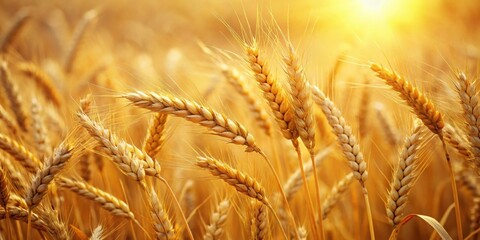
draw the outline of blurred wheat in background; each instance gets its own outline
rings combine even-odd
[[[480,2],[474,1],[424,0],[228,1],[213,0],[201,1],[27,1],[3,0],[0,6],[0,239],[480,239],[480,111],[478,77],[480,54],[478,24],[480,20]]]

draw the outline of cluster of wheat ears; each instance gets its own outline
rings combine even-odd
[[[463,112],[459,117],[449,117],[449,112],[439,110],[429,95],[396,72],[380,64],[362,63],[370,71],[369,82],[380,82],[399,97],[391,95],[412,111],[405,117],[411,130],[403,135],[392,122],[388,111],[379,101],[375,105],[368,92],[369,83],[364,84],[358,119],[348,118],[341,113],[355,108],[336,104],[332,99],[331,86],[327,84],[326,92],[307,75],[295,45],[288,40],[277,41],[283,62],[274,62],[263,48],[267,41],[259,36],[239,41],[243,52],[231,53],[200,44],[199,48],[209,60],[217,80],[231,85],[220,86],[216,81],[201,96],[183,97],[173,91],[157,88],[153,90],[118,86],[116,77],[121,78],[112,60],[97,66],[90,64],[99,53],[88,50],[88,27],[100,17],[96,9],[86,12],[73,30],[58,59],[29,59],[21,54],[28,51],[28,42],[39,38],[27,32],[35,27],[44,27],[34,15],[33,9],[22,9],[13,15],[2,30],[0,42],[0,150],[0,221],[2,239],[276,239],[389,238],[424,236],[446,239],[474,239],[480,228],[480,190],[476,181],[480,167],[480,106],[476,82],[463,72],[457,71],[451,101],[462,104]],[[434,165],[440,172],[443,193],[434,193],[435,186],[418,182],[427,167]],[[387,186],[381,187],[382,176],[369,174],[369,170],[382,167],[374,161],[385,161],[389,161],[390,171],[383,171]],[[382,160],[381,154],[364,154],[363,150],[374,147],[387,149]],[[222,107],[209,107],[211,96],[219,96]],[[419,201],[430,207],[420,212],[411,211]],[[51,39],[62,36],[51,23]],[[243,113],[234,118],[224,109],[231,106],[230,111]],[[274,65],[283,71],[276,73],[270,67]],[[183,66],[175,71],[188,71],[188,66]],[[220,94],[227,86],[229,96]],[[242,61],[235,61],[226,55],[238,57]]]

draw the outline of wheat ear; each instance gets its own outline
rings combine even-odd
[[[37,65],[33,63],[29,62],[22,62],[17,64],[16,63],[16,68],[23,74],[30,78],[36,83],[38,87],[43,93],[48,101],[51,101],[56,107],[60,106],[62,101],[62,97],[58,90],[58,86],[55,86],[51,78]]]
[[[471,151],[470,150],[470,145],[469,145],[467,140],[466,140],[458,133],[454,127],[448,124],[446,124],[443,130],[445,139],[457,152],[460,156],[464,157],[466,163],[470,164],[468,165],[474,165],[472,166],[478,173],[478,169],[475,166],[473,162],[475,157]]]
[[[386,207],[386,211],[389,223],[395,227],[403,219],[405,207],[408,200],[409,195],[414,183],[420,172],[422,167],[423,167],[421,163],[418,159],[418,150],[421,143],[422,126],[418,125],[413,130],[411,135],[405,139],[405,141],[399,156],[398,162],[393,173],[392,179],[390,182],[390,189],[387,196]]]
[[[253,213],[251,225],[252,231],[252,235],[253,239],[260,240],[268,239],[269,230],[268,215],[267,207],[263,204],[256,201],[252,202],[253,208]]]
[[[321,90],[317,87],[313,85],[312,89],[314,102],[321,108],[336,136],[349,165],[353,172],[355,178],[359,181],[363,188],[365,188],[365,181],[368,179],[367,164],[364,160],[363,154],[360,150],[360,147],[352,131],[351,127],[347,124],[340,111],[331,100],[327,98]]]
[[[445,124],[442,116],[438,110],[435,107],[431,100],[426,97],[406,80],[396,73],[386,69],[382,66],[373,63],[370,68],[375,72],[376,72],[378,77],[384,80],[387,84],[391,86],[393,90],[397,91],[402,99],[410,106],[413,111],[430,131],[438,136],[441,140],[450,174],[450,179],[453,197],[455,205],[455,209],[457,229],[458,238],[463,240],[463,233],[461,221],[460,206],[458,197],[458,193],[455,180],[455,176],[447,149],[442,130]]]
[[[223,228],[226,222],[230,205],[230,204],[229,200],[225,199],[226,200],[221,201],[216,208],[216,210],[211,214],[210,219],[209,225],[205,226],[206,232],[203,237],[204,240],[216,240],[221,239],[225,231]]]
[[[30,17],[30,13],[31,12],[26,9],[22,9],[16,13],[11,25],[9,27],[3,36],[3,37],[0,41],[0,51],[2,52],[6,52],[10,46],[14,43],[16,39],[24,27]]]
[[[316,86],[312,86],[312,90],[314,102],[320,107],[334,133],[335,134],[349,165],[352,170],[354,176],[359,182],[362,188],[365,201],[368,220],[369,221],[370,237],[373,240],[375,239],[373,220],[367,189],[365,183],[368,177],[367,164],[364,160],[363,154],[360,150],[360,147],[354,135],[353,135],[351,127],[347,124],[340,111],[331,100],[327,98],[323,92]]]
[[[307,240],[308,236],[308,234],[307,230],[304,226],[300,226],[297,230],[299,236],[300,236],[299,240]]]
[[[155,157],[161,149],[164,139],[164,132],[168,115],[163,113],[155,113],[150,124],[150,127],[148,131],[147,136],[143,144],[142,148],[145,153],[153,159],[155,159]]]
[[[26,195],[25,200],[30,211],[36,207],[47,193],[50,184],[55,177],[56,174],[62,170],[65,166],[67,162],[72,156],[72,148],[66,144],[62,143],[56,148],[51,156],[47,160],[44,165],[42,169],[37,172],[28,190]]]
[[[281,222],[268,200],[265,194],[265,190],[261,184],[256,180],[250,176],[242,172],[235,169],[227,164],[213,158],[207,157],[197,157],[196,165],[202,168],[209,170],[212,175],[217,177],[221,179],[233,187],[237,190],[237,192],[241,193],[259,201],[266,205],[273,213],[281,228],[283,234],[286,239],[288,238],[281,224]]]
[[[76,27],[71,41],[70,45],[67,50],[64,59],[64,69],[66,73],[70,73],[72,71],[79,48],[88,26],[90,25],[93,20],[97,17],[98,13],[96,10],[90,10],[85,12],[82,18]]]
[[[92,240],[102,240],[106,237],[102,236],[104,235],[104,227],[102,225],[98,225],[92,232],[92,233],[89,239]]]
[[[27,223],[28,219],[29,212],[25,209],[20,207],[13,206],[9,206],[7,210],[3,209],[0,209],[0,219],[6,219],[7,215],[7,211],[8,213],[8,214],[11,219],[23,221],[23,222]],[[50,233],[53,232],[49,225],[36,214],[32,212],[32,226],[37,230]]]
[[[133,213],[125,202],[106,192],[88,184],[88,183],[77,180],[64,177],[58,177],[56,180],[56,184],[60,187],[67,189],[99,205],[113,215],[127,218],[136,221]]]
[[[108,155],[124,174],[137,181],[143,186],[146,172],[140,158],[136,154],[130,145],[124,141],[119,139],[107,129],[102,126],[98,123],[93,121],[83,112],[78,112],[77,115],[80,122],[90,135],[92,137],[96,140],[99,147],[98,149],[107,155]]]
[[[11,156],[21,164],[25,169],[31,173],[36,173],[37,169],[39,168],[41,164],[39,160],[28,150],[21,144],[6,136],[0,133],[0,148]]]
[[[180,117],[192,122],[197,123],[207,128],[215,134],[226,138],[230,139],[232,143],[247,146],[246,151],[249,152],[253,151],[262,153],[260,149],[256,145],[254,137],[249,133],[244,126],[209,108],[203,106],[195,102],[174,97],[163,96],[153,92],[146,93],[139,91],[132,93],[127,93],[122,96],[130,101],[136,106],[151,110],[151,111],[170,114]]]
[[[264,109],[260,105],[260,103],[255,97],[245,81],[245,80],[236,69],[228,67],[228,66],[224,64],[220,66],[223,74],[227,80],[246,101],[247,101],[249,110],[253,113],[254,117],[258,124],[260,128],[264,130],[265,134],[269,136],[271,135],[271,123],[268,115]]]
[[[323,213],[322,218],[325,219],[331,211],[336,205],[339,201],[344,192],[346,192],[353,181],[354,179],[353,173],[349,173],[344,177],[337,183],[334,186],[327,197],[322,203]]]
[[[475,171],[480,172],[480,139],[479,141],[480,133],[480,112],[477,110],[480,106],[479,102],[478,91],[475,85],[468,79],[464,73],[459,73],[457,76],[457,81],[455,85],[458,93],[463,110],[464,119],[466,123],[467,136],[471,147],[470,148],[472,154],[473,152],[473,158],[467,160],[473,161],[472,167],[474,167]]]
[[[377,73],[377,77],[382,79],[394,90],[398,92],[400,96],[412,109],[415,113],[422,121],[428,128],[431,131],[435,134],[441,134],[441,131],[444,126],[443,118],[439,111],[437,111],[434,105],[431,100],[424,96],[418,89],[411,85],[412,84],[401,77],[401,76],[396,73],[386,69],[382,66],[376,64],[372,64],[371,67],[372,70]]]
[[[273,77],[266,61],[259,56],[259,50],[255,41],[251,46],[245,46],[247,57],[247,61],[250,66],[250,68],[253,72],[254,76],[268,103],[273,113],[283,135],[287,139],[295,139],[299,136],[295,126],[294,117],[294,113],[288,99],[286,94],[275,77]]]
[[[316,203],[318,208],[318,212],[322,215],[320,191],[319,183],[314,155],[315,139],[315,128],[313,112],[313,104],[310,87],[306,79],[304,71],[297,55],[292,45],[289,43],[287,56],[284,57],[284,61],[286,65],[286,72],[288,76],[288,81],[290,86],[294,117],[295,124],[297,132],[305,146],[309,150],[313,172],[316,195]],[[320,237],[324,239],[323,220],[318,223]],[[304,188],[308,191],[307,195],[309,203],[311,202],[310,195],[306,182],[304,182]],[[302,171],[304,167],[300,155],[298,156],[299,164]],[[315,222],[313,215],[311,221]],[[299,150],[296,146],[297,152]]]
[[[18,125],[23,131],[27,131],[27,118],[26,114],[23,109],[23,103],[21,95],[19,93],[17,86],[12,79],[6,62],[2,61],[0,64],[0,81],[10,105],[10,108],[13,112]]]
[[[162,203],[160,202],[157,195],[153,189],[150,192],[150,214],[153,220],[153,226],[155,233],[155,238],[159,240],[169,240],[178,239],[177,234],[169,218],[167,213],[164,208]]]

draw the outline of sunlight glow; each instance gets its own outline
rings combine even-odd
[[[387,11],[388,3],[393,1],[385,0],[358,0],[360,5],[362,9],[366,14],[370,14],[379,15],[383,12],[385,12]]]

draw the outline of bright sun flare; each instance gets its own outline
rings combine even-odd
[[[368,14],[379,14],[385,11],[387,7],[389,0],[358,0],[363,11]]]

